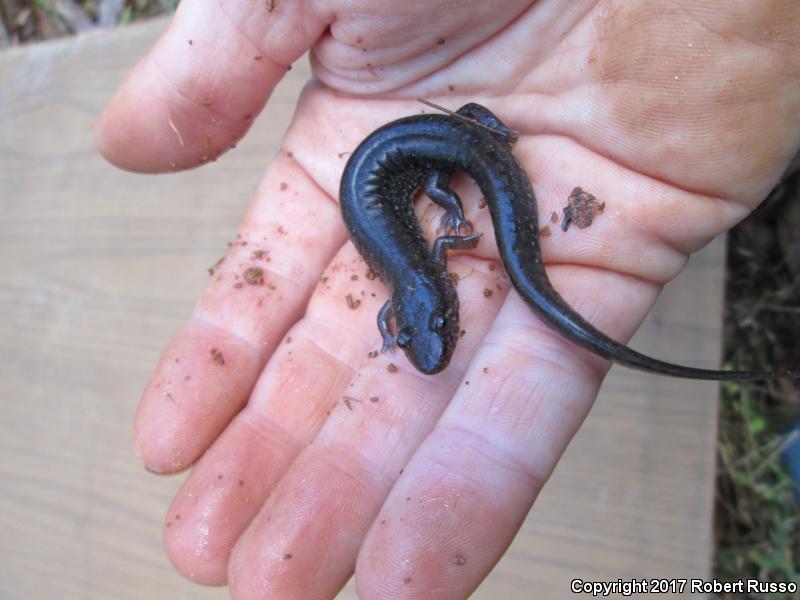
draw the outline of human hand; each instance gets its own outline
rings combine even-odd
[[[423,3],[411,10],[387,1],[364,5],[284,1],[214,3],[184,0],[172,26],[107,108],[98,127],[98,143],[109,160],[131,170],[164,171],[192,167],[217,156],[240,138],[289,64],[313,46],[316,82],[306,89],[280,155],[271,164],[233,245],[190,319],[167,348],[142,399],[136,425],[137,446],[148,469],[169,474],[198,461],[167,513],[164,543],[177,569],[202,584],[229,583],[234,597],[330,597],[358,565],[357,587],[363,597],[466,597],[499,559],[594,399],[607,365],[553,333],[533,316],[501,274],[486,212],[478,208],[478,191],[467,181],[455,182],[476,229],[486,234],[476,250],[450,258],[450,270],[460,274],[461,320],[466,332],[448,369],[435,377],[419,376],[401,355],[366,356],[381,345],[374,318],[387,294],[381,283],[365,279],[366,267],[347,241],[335,201],[346,153],[378,125],[419,111],[418,96],[455,108],[469,101],[480,101],[522,134],[514,152],[530,174],[543,217],[560,208],[577,185],[606,201],[606,214],[578,236],[543,238],[549,275],[562,295],[597,327],[618,339],[630,337],[664,283],[678,273],[688,254],[743,217],[774,183],[798,146],[798,10],[793,3],[756,3],[733,12],[729,3],[587,2]],[[421,222],[431,235],[441,213],[422,205]]]

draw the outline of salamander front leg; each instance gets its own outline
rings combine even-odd
[[[433,202],[446,210],[440,222],[440,227],[446,232],[461,233],[462,228],[468,233],[472,231],[472,224],[465,219],[461,198],[450,188],[451,174],[444,171],[434,171],[426,178],[425,187],[426,193]]]
[[[451,249],[472,249],[476,247],[480,238],[483,233],[475,233],[468,236],[441,236],[435,240],[433,250],[433,256],[435,261],[445,268],[447,263],[447,251]]]
[[[383,344],[380,352],[393,351],[396,345],[396,338],[392,332],[391,322],[394,316],[392,302],[391,300],[387,300],[386,302],[380,310],[377,317],[377,325],[383,339]]]

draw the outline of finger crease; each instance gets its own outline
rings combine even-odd
[[[438,425],[436,429],[446,435],[445,439],[453,438],[459,442],[455,445],[460,448],[467,447],[480,457],[513,475],[517,473],[521,474],[527,483],[529,488],[536,493],[541,490],[549,477],[549,475],[535,473],[531,466],[513,454],[504,450],[494,442],[493,436],[484,434],[475,430],[456,425],[450,424],[448,425]],[[479,486],[483,487],[481,480],[464,471],[462,475],[476,482]],[[442,463],[445,468],[452,470],[454,466]],[[516,476],[511,478],[517,480]],[[507,436],[503,436],[504,441]]]

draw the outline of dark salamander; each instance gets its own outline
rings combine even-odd
[[[390,289],[390,299],[379,312],[378,325],[384,340],[384,349],[396,344],[403,348],[410,362],[423,373],[432,374],[446,368],[459,337],[458,296],[446,269],[446,250],[475,248],[481,234],[459,235],[471,227],[465,219],[460,199],[449,187],[451,175],[463,170],[477,182],[489,208],[501,259],[516,290],[538,316],[566,338],[611,361],[643,371],[684,378],[715,380],[771,379],[800,377],[799,371],[767,373],[700,369],[661,361],[639,353],[603,334],[571,308],[549,282],[540,250],[536,200],[529,179],[511,151],[517,135],[487,109],[477,104],[466,104],[454,114],[426,114],[399,119],[380,128],[367,137],[350,156],[341,180],[340,199],[342,214],[353,241],[371,269],[380,275]],[[447,232],[457,233],[437,238],[431,250],[413,212],[412,201],[422,187],[430,198],[447,211],[441,222]]]

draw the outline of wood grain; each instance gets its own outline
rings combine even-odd
[[[206,280],[205,270],[221,255],[288,123],[298,92],[310,73],[304,63],[289,73],[249,136],[219,162],[191,173],[154,177],[126,174],[104,163],[93,150],[90,128],[106,100],[165,24],[158,22],[6,51],[0,54],[0,342],[3,358],[0,362],[0,470],[3,482],[0,497],[0,597],[5,599],[60,598],[68,599],[225,598],[228,590],[196,587],[173,571],[160,546],[162,516],[182,477],[161,478],[145,473],[133,452],[130,429],[138,396],[163,346],[186,317]],[[489,599],[571,598],[569,581],[664,577],[704,577],[709,569],[718,387],[713,383],[674,381],[614,368],[589,419],[572,444],[510,550],[474,597]],[[689,267],[667,290],[633,344],[642,351],[689,364],[713,365],[719,350],[723,242],[719,240],[693,258]],[[355,598],[351,585],[340,597]]]

